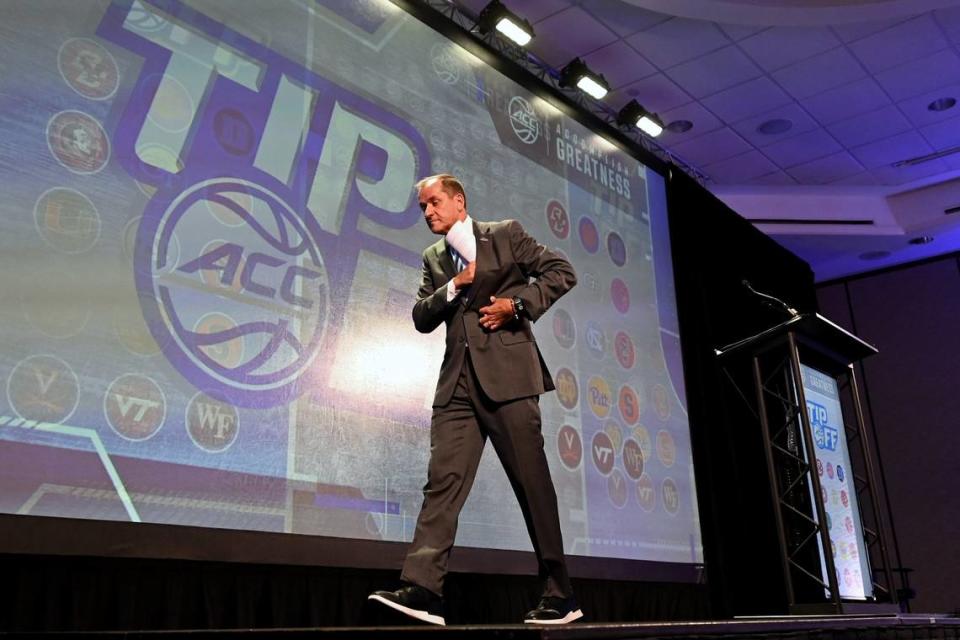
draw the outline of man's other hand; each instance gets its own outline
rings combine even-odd
[[[505,298],[497,298],[491,295],[490,300],[491,304],[479,309],[481,316],[479,321],[481,326],[490,331],[497,330],[507,323],[514,319],[514,309],[511,299]]]
[[[476,265],[475,261],[469,263],[466,267],[453,278],[454,285],[459,290],[472,284],[475,276]]]

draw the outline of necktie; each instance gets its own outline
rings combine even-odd
[[[467,265],[465,260],[459,252],[450,245],[449,250],[450,254],[457,271],[458,272],[463,271]]]

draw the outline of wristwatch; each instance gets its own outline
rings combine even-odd
[[[513,296],[512,301],[515,321],[520,319],[520,314],[525,311],[525,307],[523,301],[519,296]]]

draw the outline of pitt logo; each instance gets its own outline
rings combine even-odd
[[[591,411],[599,418],[605,418],[608,414],[610,410],[612,401],[610,388],[607,382],[602,378],[598,376],[590,377],[588,384],[588,398]]]

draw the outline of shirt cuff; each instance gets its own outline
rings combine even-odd
[[[446,298],[447,302],[451,302],[456,298],[459,292],[454,283],[452,279],[446,283]]]

